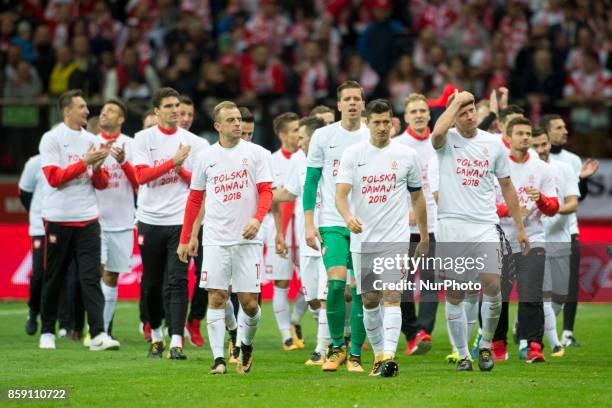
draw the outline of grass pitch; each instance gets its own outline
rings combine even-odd
[[[26,336],[24,330],[27,305],[22,302],[0,303],[0,350],[2,357],[0,373],[1,405],[44,406],[109,406],[132,407],[142,406],[201,407],[372,407],[445,406],[449,407],[480,406],[492,407],[503,406],[611,406],[610,391],[612,384],[612,356],[610,349],[612,334],[612,305],[580,304],[575,332],[583,347],[567,349],[565,357],[558,359],[549,358],[550,348],[544,349],[548,362],[531,366],[518,360],[516,345],[509,346],[510,361],[497,364],[491,373],[480,372],[458,373],[443,360],[450,348],[446,333],[443,308],[439,308],[437,326],[433,336],[433,350],[425,356],[404,356],[405,341],[400,341],[399,376],[394,378],[370,378],[365,374],[349,374],[344,367],[338,373],[322,373],[318,367],[307,367],[303,365],[315,344],[315,326],[310,315],[306,313],[303,324],[306,341],[306,351],[283,352],[270,303],[264,304],[262,322],[255,341],[253,371],[246,376],[238,375],[232,365],[227,375],[214,377],[207,374],[213,359],[207,344],[202,348],[186,347],[187,361],[151,360],[146,358],[147,347],[138,331],[138,308],[135,302],[122,302],[118,305],[114,325],[114,336],[121,341],[121,351],[90,352],[81,345],[65,339],[56,339],[57,350],[38,350],[38,337]],[[7,402],[6,395],[7,388],[59,388],[68,388],[69,400],[62,402]],[[372,356],[370,350],[364,352],[364,368],[371,369]],[[512,306],[512,322],[516,308]]]

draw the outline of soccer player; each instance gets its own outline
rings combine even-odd
[[[281,221],[281,232],[274,226],[272,215],[267,216],[265,222],[267,233],[266,242],[269,249],[265,260],[267,277],[274,282],[273,309],[282,339],[282,348],[287,351],[304,348],[299,323],[306,307],[302,294],[301,304],[296,298],[295,308],[302,308],[296,319],[292,319],[288,298],[289,285],[293,272],[293,264],[298,243],[295,231],[294,212],[295,202],[280,203]],[[303,159],[303,152],[298,150],[299,120],[298,115],[292,112],[287,112],[276,117],[273,122],[274,130],[281,142],[281,148],[272,154],[272,168],[275,188],[284,188],[287,181],[287,176],[291,173],[296,161]],[[276,236],[289,243],[287,256],[281,256],[274,251]]]
[[[309,116],[314,116],[323,120],[327,126],[335,122],[335,116],[334,111],[330,108],[324,105],[318,105],[311,110]]]
[[[542,289],[546,258],[545,230],[541,218],[554,216],[559,208],[555,181],[550,166],[530,153],[532,129],[531,122],[526,117],[517,117],[504,126],[510,142],[510,172],[512,183],[516,187],[519,203],[531,249],[526,255],[521,253],[516,229],[512,220],[508,218],[507,206],[502,199],[498,198],[498,214],[500,218],[500,224],[512,248],[512,254],[504,268],[516,268],[516,273],[509,271],[508,278],[512,279],[516,275],[519,301],[518,308],[518,323],[517,332],[519,339],[523,339],[526,343],[522,348],[526,348],[526,359],[527,363],[544,362],[544,356],[542,352],[542,340],[544,329],[544,311],[542,301]],[[498,340],[496,335],[494,344],[505,339]],[[496,334],[498,334],[501,325],[501,319]],[[503,328],[507,331],[507,319]],[[499,359],[507,359],[504,355]]]
[[[549,136],[551,144],[551,158],[570,164],[575,174],[579,176],[580,201],[585,199],[588,193],[588,178],[596,172],[599,166],[599,161],[588,159],[583,163],[577,155],[566,150],[562,147],[567,143],[568,133],[565,123],[561,116],[556,114],[542,116],[540,124]],[[567,300],[564,307],[563,332],[561,342],[564,347],[574,347],[579,345],[574,336],[573,331],[577,307],[579,279],[580,254],[578,225],[576,213],[570,215],[570,229],[572,236],[570,264],[570,276]]]
[[[198,256],[194,257],[196,283],[192,293],[191,304],[185,327],[187,335],[191,344],[197,347],[202,347],[204,343],[200,328],[201,324],[201,320],[205,317],[208,300],[206,291],[199,287],[202,267],[202,254],[200,250]],[[182,95],[178,98],[180,103],[179,110],[179,119],[178,126],[189,131],[193,123],[194,117],[194,104],[191,98],[186,95]],[[202,139],[203,147],[210,145],[206,139]],[[199,237],[200,243],[202,238],[200,228]]]
[[[263,241],[260,226],[272,203],[272,176],[270,166],[270,153],[261,147],[241,139],[241,115],[234,102],[224,101],[215,106],[213,113],[214,125],[220,140],[198,156],[185,213],[180,243],[177,252],[182,262],[187,262],[191,234],[200,226],[194,223],[204,199],[203,268],[200,284],[209,291],[209,302],[207,322],[209,342],[213,353],[214,361],[210,374],[223,374],[228,370],[224,357],[225,313],[229,285],[237,294],[244,313],[239,314],[238,336],[241,340],[240,353],[237,366],[237,373],[246,373],[251,370],[253,348],[252,344],[261,315],[258,298],[261,288],[262,249]]]
[[[422,176],[422,190],[425,197],[427,210],[427,225],[429,236],[429,240],[432,244],[429,248],[428,256],[433,257],[435,250],[435,235],[437,206],[429,187],[428,174],[429,161],[435,156],[435,151],[431,145],[429,123],[430,113],[426,98],[423,94],[412,93],[406,98],[404,116],[407,126],[406,131],[394,139],[398,142],[416,150]],[[421,298],[419,306],[418,319],[415,313],[412,290],[405,292],[401,303],[402,313],[402,329],[408,342],[405,354],[425,354],[432,348],[431,336],[434,326],[438,303],[438,295],[437,290],[427,290],[423,289],[420,294]],[[409,219],[411,234],[410,239],[413,250],[420,239],[418,227],[414,211],[411,209],[409,213]],[[434,282],[434,271],[421,269],[420,280]],[[413,273],[410,278],[414,278]]]
[[[29,158],[25,165],[19,181],[19,185],[20,199],[23,205],[29,213],[29,234],[31,238],[32,246],[32,273],[30,277],[29,296],[28,303],[29,311],[25,326],[26,334],[32,336],[36,334],[37,328],[37,321],[41,308],[41,301],[44,266],[44,241],[45,231],[41,212],[43,200],[45,195],[45,190],[48,186],[41,165],[41,157],[39,154]]]
[[[504,145],[507,149],[510,149],[509,142],[509,138],[507,134],[507,127],[509,122],[514,119],[518,117],[524,117],[524,110],[517,105],[510,105],[501,110],[499,116],[499,126],[502,133],[502,141]]]
[[[559,212],[553,217],[543,217],[542,221],[545,228],[547,248],[543,288],[544,314],[545,321],[544,328],[552,349],[551,356],[561,358],[564,354],[564,348],[559,340],[557,333],[556,317],[560,312],[566,299],[569,285],[571,245],[570,219],[569,215],[575,213],[578,206],[579,193],[578,180],[570,165],[558,160],[551,160],[550,155],[551,145],[547,133],[542,129],[533,129],[531,141],[531,146],[538,154],[542,161],[549,163],[556,183],[559,206]]]
[[[107,170],[101,167],[110,150],[108,145],[95,149],[96,137],[84,130],[89,113],[86,102],[80,90],[70,90],[59,96],[59,108],[63,116],[63,122],[44,134],[39,145],[41,165],[49,187],[42,204],[42,216],[45,221],[45,266],[42,292],[41,315],[42,324],[39,348],[44,349],[55,349],[55,324],[57,315],[58,297],[70,262],[74,257],[77,265],[83,300],[87,311],[91,340],[89,349],[93,351],[119,348],[119,342],[110,338],[104,330],[103,313],[104,299],[100,286],[100,225],[98,221],[99,213],[94,190],[106,188],[109,179]]]
[[[498,178],[502,193],[517,227],[517,238],[524,252],[528,247],[528,240],[520,214],[516,192],[510,178],[509,160],[499,137],[477,128],[474,96],[468,92],[456,92],[449,99],[446,109],[437,121],[431,137],[432,143],[437,152],[439,172],[438,243],[467,242],[468,251],[461,256],[477,256],[478,249],[501,242],[500,232],[496,226],[500,222],[496,212],[494,178]],[[478,273],[483,290],[482,318],[483,326],[479,354],[479,368],[486,371],[491,370],[494,365],[490,349],[491,341],[498,322],[502,299],[500,289],[501,260],[495,254],[486,258],[484,271]],[[472,371],[472,364],[467,345],[467,322],[462,301],[465,294],[459,290],[446,290],[446,317],[451,339],[459,353],[458,371]]]
[[[241,125],[242,133],[241,137],[243,140],[251,142],[253,138],[255,123],[253,115],[249,109],[245,107],[240,107],[239,110],[241,114]]]
[[[143,129],[146,129],[151,127],[157,125],[158,119],[154,109],[153,108],[148,110],[143,114]]]
[[[303,201],[305,224],[305,237],[307,245],[318,251],[322,241],[323,260],[328,274],[327,312],[328,324],[332,341],[332,350],[322,367],[322,371],[335,371],[346,361],[346,352],[344,346],[344,330],[346,311],[344,292],[347,279],[347,270],[353,268],[349,250],[350,240],[350,232],[335,205],[335,185],[342,154],[347,147],[369,139],[369,131],[361,121],[361,113],[364,109],[365,98],[362,87],[356,81],[346,81],[337,88],[338,108],[341,114],[341,120],[316,130],[313,134],[308,153],[307,170],[303,196]],[[349,371],[363,372],[361,365],[361,348],[366,335],[363,325],[363,309],[361,297],[356,295],[355,281],[351,278],[351,348],[347,366]],[[321,207],[319,215],[319,228],[315,228],[314,211],[319,180],[320,181]]]
[[[378,288],[376,284],[370,285],[364,271],[372,271],[371,259],[389,254],[385,247],[390,243],[409,243],[411,238],[409,221],[406,216],[409,210],[409,195],[413,205],[414,216],[418,225],[420,241],[415,251],[417,256],[424,256],[428,251],[429,240],[425,199],[421,188],[422,182],[421,166],[415,150],[397,142],[391,142],[392,110],[389,101],[378,99],[367,104],[366,111],[367,125],[371,134],[370,139],[348,147],[343,153],[337,178],[336,205],[351,233],[351,249],[358,295],[363,299],[364,325],[375,356],[374,364],[369,376],[391,377],[397,375],[398,367],[394,360],[401,327],[401,290]],[[383,282],[399,284],[405,277],[400,275],[396,276],[383,272]],[[348,197],[351,193],[353,209],[349,205]]]
[[[121,133],[121,128],[127,117],[127,111],[125,105],[118,99],[109,99],[103,105],[100,113],[99,120],[100,133],[98,137],[98,144],[111,146],[110,155],[104,160],[104,166],[109,170],[109,184],[105,190],[96,190],[96,195],[100,212],[101,238],[101,260],[102,272],[101,287],[105,302],[103,315],[104,321],[104,330],[109,332],[110,323],[113,318],[118,297],[117,283],[119,274],[131,271],[131,258],[133,247],[133,236],[135,213],[134,192],[139,187],[132,164],[132,143],[133,139]]]
[[[295,202],[295,206],[299,209],[295,212],[295,221],[297,238],[299,249],[299,272],[305,298],[317,322],[317,345],[310,358],[304,364],[320,366],[324,363],[324,357],[331,340],[329,334],[325,304],[327,283],[327,277],[320,250],[315,250],[306,245],[304,231],[303,211],[299,211],[302,206],[302,198],[307,166],[305,157],[301,157],[294,167],[291,173],[287,178],[287,185],[283,188],[274,190],[274,201],[285,202]],[[299,146],[307,156],[311,137],[315,130],[325,126],[324,121],[317,117],[308,117],[300,120],[299,125]],[[314,219],[318,225],[318,209],[320,205],[320,195],[318,191]]]
[[[186,359],[183,349],[183,336],[187,307],[187,266],[177,258],[176,249],[179,243],[184,207],[188,194],[188,187],[191,177],[192,158],[203,148],[202,139],[178,126],[179,94],[173,88],[161,88],[152,99],[155,113],[159,120],[158,125],[142,130],[136,134],[133,144],[134,167],[139,185],[137,216],[138,222],[138,239],[143,265],[143,282],[147,314],[152,331],[152,339],[148,356],[152,358],[161,358],[163,353],[163,335],[161,325],[163,307],[171,341],[167,358],[181,360]]]

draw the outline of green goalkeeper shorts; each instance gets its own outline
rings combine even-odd
[[[341,266],[346,268],[352,270],[352,261],[350,251],[350,232],[348,228],[335,226],[333,227],[320,227],[319,230],[323,243],[323,261],[326,269]]]

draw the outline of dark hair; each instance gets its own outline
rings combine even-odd
[[[561,115],[555,114],[547,114],[542,117],[540,121],[540,127],[544,129],[547,133],[550,131],[550,123],[554,120],[562,119]]]
[[[525,117],[519,117],[512,119],[508,124],[506,129],[506,133],[510,138],[514,127],[520,125],[525,125],[532,126],[532,124],[530,120]]]
[[[519,106],[514,104],[512,104],[503,109],[499,112],[499,120],[503,123],[508,116],[512,114],[517,114],[524,115],[525,111]]]
[[[274,132],[278,135],[281,132],[287,132],[287,127],[289,123],[295,121],[299,121],[299,117],[296,113],[292,112],[288,112],[281,114],[274,118],[273,123]]]
[[[194,103],[192,99],[187,95],[181,95],[180,94],[179,99],[180,104],[182,104],[190,106],[194,106]]]
[[[367,116],[365,117],[370,118],[372,114],[379,114],[389,112],[391,117],[393,116],[393,113],[391,105],[388,100],[384,99],[375,99],[367,104],[365,111]]]
[[[318,105],[311,110],[309,116],[314,116],[318,114],[331,113],[333,114],[334,112],[332,109],[327,106],[323,105]]]
[[[124,118],[127,118],[127,109],[124,103],[120,100],[116,98],[111,98],[105,101],[103,106],[107,104],[112,104],[118,106],[121,111]]]
[[[155,115],[155,112],[153,108],[151,108],[149,109],[143,113],[142,118],[143,122],[145,121],[148,116]]]
[[[168,87],[164,87],[159,89],[159,90],[155,92],[152,98],[152,103],[154,108],[160,108],[162,100],[165,98],[170,97],[176,97],[177,99],[181,96],[180,95],[177,91],[172,88]]]
[[[532,137],[538,137],[542,135],[546,135],[548,140],[548,134],[545,130],[540,127],[536,128],[535,127],[532,131]]]
[[[83,97],[83,94],[81,90],[77,89],[71,89],[61,94],[58,99],[58,106],[60,111],[63,112],[63,109],[70,106],[72,102],[72,99],[76,97]]]
[[[250,110],[246,107],[239,107],[239,109],[241,116],[241,121],[243,122],[250,123],[254,123],[254,117]]]
[[[341,84],[337,87],[337,99],[340,100],[341,98],[342,91],[346,89],[359,89],[361,92],[361,97],[365,102],[365,95],[363,89],[359,83],[355,81],[351,80],[347,80]]]
[[[309,116],[300,120],[299,125],[301,127],[305,127],[308,137],[311,137],[315,130],[325,126],[325,121],[319,117],[313,116]]]

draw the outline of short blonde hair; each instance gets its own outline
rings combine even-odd
[[[218,123],[221,110],[226,109],[231,109],[233,108],[238,109],[237,105],[233,102],[229,101],[222,101],[214,107],[213,112],[213,119],[215,123]]]
[[[411,93],[405,98],[404,103],[404,109],[406,109],[407,105],[410,103],[417,101],[422,101],[426,103],[427,105],[427,99],[423,94],[417,93]]]

